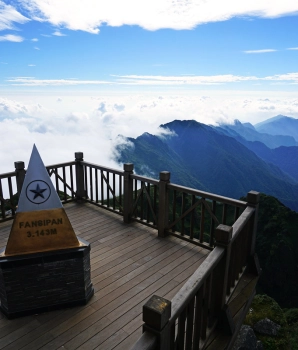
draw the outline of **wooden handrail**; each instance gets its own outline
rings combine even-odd
[[[131,177],[133,179],[144,182],[149,183],[154,185],[158,185],[159,183],[159,181],[155,179],[149,178],[147,177],[134,174],[132,174]]]
[[[171,309],[167,312],[168,318],[166,319],[158,313],[153,318],[158,317],[162,317],[164,325],[162,328],[154,329],[151,324],[147,325],[145,318],[144,330],[158,336],[159,342],[155,350],[184,349],[202,349],[208,340],[208,337],[219,323],[231,335],[235,330],[235,325],[229,315],[226,302],[227,303],[231,294],[231,288],[235,288],[240,279],[241,274],[250,262],[252,238],[254,234],[254,221],[256,217],[257,206],[251,206],[246,208],[236,221],[233,226],[219,225],[216,230],[216,246],[204,261],[184,285],[176,294],[171,301],[162,300],[163,304],[167,304]],[[137,342],[133,348],[133,350],[140,350]],[[150,310],[150,315],[154,315],[155,311],[154,308]],[[258,193],[250,193],[255,196],[257,201]],[[155,300],[159,298],[158,295],[151,298]],[[145,305],[150,304],[150,300]],[[160,311],[160,306],[156,308]]]
[[[212,250],[214,246],[214,232],[216,225],[221,223],[226,224],[227,216],[227,206],[234,207],[234,219],[237,219],[243,209],[247,207],[248,203],[218,195],[170,183],[170,173],[161,171],[161,178],[158,180],[135,174],[131,171],[118,170],[84,161],[82,152],[76,152],[74,161],[46,166],[49,174],[53,175],[57,192],[61,189],[63,193],[62,199],[63,203],[73,200],[80,199],[122,215],[123,215],[125,223],[134,220],[158,229],[158,234],[162,237],[170,234]],[[11,179],[16,178],[19,193],[25,172],[24,162],[15,162],[19,164],[15,172],[0,174],[0,180],[6,178]],[[1,201],[2,219],[4,211],[4,200]],[[168,180],[164,181],[162,176],[168,176]],[[222,215],[217,214],[218,210],[222,210]],[[179,194],[173,197],[173,193]],[[178,202],[182,199],[182,203]]]
[[[16,173],[15,175],[15,172],[8,172],[10,173],[6,173],[0,174],[0,179],[3,179],[11,177],[15,177]]]
[[[172,315],[169,321],[170,323],[174,323],[177,318],[185,308],[189,302],[196,294],[200,288],[201,288],[217,265],[222,259],[224,255],[224,248],[220,247],[216,247],[212,250],[204,261],[188,280],[172,299]]]
[[[172,183],[168,185],[168,188],[174,190],[178,190],[182,192],[186,192],[189,194],[202,197],[210,200],[214,200],[222,203],[234,206],[241,208],[246,208],[246,207],[248,203],[243,201],[238,200],[222,196],[207,192],[201,191],[196,189],[190,188],[184,186],[173,184]]]
[[[119,170],[107,167],[106,167],[92,163],[86,162],[87,161],[82,161],[81,164],[83,165],[87,165],[85,166],[91,167],[95,169],[106,171],[120,175],[123,175],[124,171],[123,170]]]
[[[247,223],[250,218],[255,212],[255,208],[251,207],[247,207],[243,212],[241,215],[232,226],[233,227],[232,242],[236,239],[242,230],[243,228]]]

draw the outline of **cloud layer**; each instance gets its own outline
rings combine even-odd
[[[0,156],[1,162],[0,173],[12,171],[14,162],[20,160],[27,162],[35,142],[46,164],[50,164],[72,160],[75,151],[83,151],[87,161],[113,167],[120,167],[112,160],[114,145],[124,141],[118,135],[123,135],[127,137],[136,137],[145,132],[156,134],[160,133],[158,128],[160,124],[164,124],[176,119],[184,120],[193,119],[206,124],[230,123],[235,119],[255,123],[274,116],[280,114],[298,118],[298,99],[294,94],[277,92],[261,93],[267,98],[262,98],[256,93],[232,93],[228,91],[221,93],[204,95],[196,93],[190,94],[118,94],[89,96],[71,95],[50,95],[46,97],[37,95],[30,101],[27,95],[13,99],[0,97],[0,135],[1,143]]]
[[[110,80],[89,80],[67,79],[38,79],[31,77],[16,77],[5,80],[9,85],[24,86],[64,86],[87,85],[104,85],[108,84],[119,85],[148,85],[150,86],[155,85],[160,86],[165,85],[169,86],[182,85],[196,86],[194,85],[220,85],[224,84],[249,82],[256,83],[277,83],[298,84],[298,75],[297,71],[292,73],[282,74],[278,74],[270,76],[261,77],[253,76],[245,76],[228,74],[224,75],[197,76],[193,75],[167,76],[143,75],[112,75]]]
[[[95,34],[99,33],[99,28],[103,25],[115,26],[130,25],[137,25],[148,30],[155,30],[164,28],[179,29],[191,29],[201,24],[211,22],[224,21],[236,16],[250,16],[270,18],[288,15],[298,12],[298,3],[292,0],[277,1],[263,0],[240,1],[236,0],[227,0],[221,2],[217,0],[190,0],[186,1],[176,0],[129,0],[125,1],[119,0],[112,0],[108,1],[100,0],[85,0],[84,2],[80,0],[65,1],[57,0],[23,0],[20,2],[10,1],[24,12],[32,19],[49,22],[55,26],[62,27],[72,30],[80,30]],[[12,6],[0,2],[7,16],[5,21],[4,16],[0,16],[0,28],[11,29],[14,21],[19,23],[29,20],[15,10]]]

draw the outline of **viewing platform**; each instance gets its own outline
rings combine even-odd
[[[107,168],[85,162],[81,152],[77,152],[75,161],[46,167],[49,173],[76,234],[91,244],[91,279],[95,292],[88,304],[9,320],[0,312],[0,349],[103,349],[165,350],[170,349],[230,349],[251,303],[260,271],[254,249],[259,195],[255,192],[249,192],[245,202],[172,184],[169,172],[161,172],[159,181],[134,174],[132,164],[124,164],[124,171]],[[25,174],[24,162],[15,162],[16,171],[0,175],[0,248],[5,248],[17,204],[16,193],[20,193]]]

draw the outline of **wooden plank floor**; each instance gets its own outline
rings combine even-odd
[[[156,294],[171,300],[184,283],[205,259],[209,251],[173,237],[157,238],[157,231],[138,223],[124,224],[121,216],[96,207],[89,204],[82,204],[70,203],[65,206],[66,211],[75,230],[78,235],[91,243],[91,278],[95,290],[95,294],[87,305],[9,320],[0,313],[0,349],[13,350],[24,349],[65,349],[69,350],[78,349],[127,350],[140,337],[142,330],[142,306],[152,295]],[[12,222],[0,223],[0,248],[5,247]]]

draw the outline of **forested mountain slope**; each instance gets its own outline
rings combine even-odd
[[[283,203],[294,210],[298,210],[298,184],[287,174],[274,165],[267,163],[233,137],[228,136],[215,128],[191,120],[183,121],[177,120],[160,126],[163,130],[171,131],[171,135],[160,137],[145,133],[135,139],[129,138],[127,143],[117,147],[117,161],[123,163],[130,162],[135,164],[136,173],[157,178],[160,171],[166,170],[171,172],[171,182],[235,198],[239,198],[251,190],[262,192],[275,196]]]

